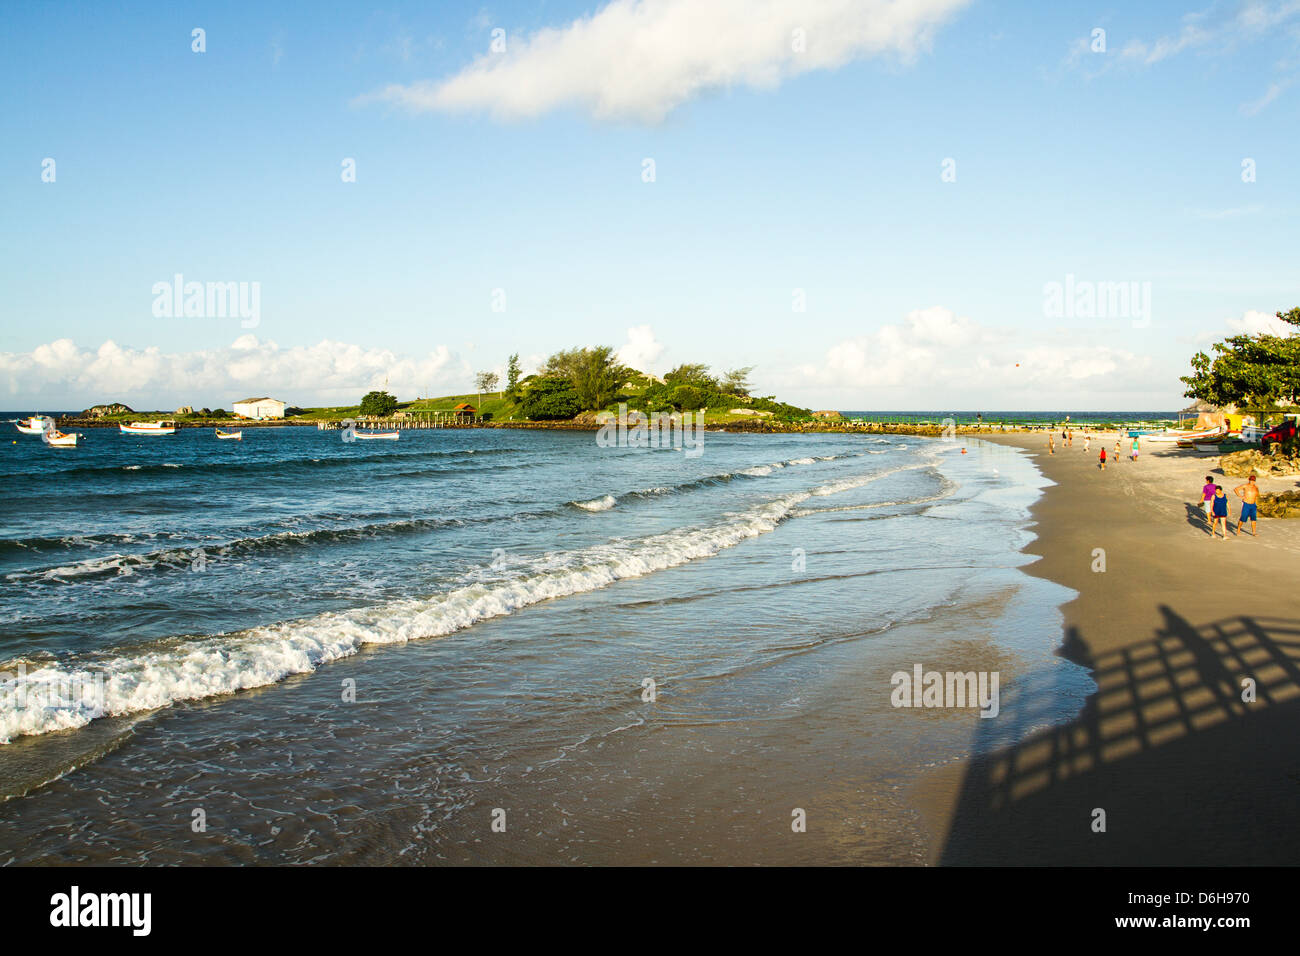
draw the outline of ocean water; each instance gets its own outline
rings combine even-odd
[[[342,442],[340,433],[288,427],[245,429],[243,442],[218,442],[207,429],[149,438],[88,429],[78,449],[55,449],[18,435],[0,462],[0,862],[303,863],[920,862],[926,835],[908,789],[920,776],[969,753],[983,717],[968,709],[899,709],[891,704],[891,673],[912,668],[998,671],[1001,711],[978,737],[988,747],[1073,715],[1093,685],[1082,670],[1055,656],[1066,589],[1024,574],[1027,511],[1046,483],[1019,451],[987,443],[871,436],[707,434],[698,458],[679,451],[598,447],[592,433],[478,429],[403,432],[398,442]],[[795,807],[818,823],[790,840]]]

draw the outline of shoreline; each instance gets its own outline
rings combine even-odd
[[[1143,449],[1136,464],[1123,457],[1099,471],[1096,440],[1085,454],[1081,438],[1050,455],[1040,435],[987,437],[991,443],[1020,448],[1052,484],[1032,506],[1028,526],[1037,536],[1023,551],[1039,559],[1021,570],[1069,588],[1076,596],[1062,605],[1063,631],[1054,652],[1088,669],[1098,687],[1072,722],[1033,733],[1015,745],[960,762],[919,782],[913,792],[932,833],[930,862],[948,865],[1247,865],[1295,863],[1300,857],[1300,837],[1292,822],[1300,775],[1300,669],[1300,523],[1263,518],[1259,538],[1211,539],[1193,503],[1204,475],[1210,473],[1229,492],[1233,528],[1240,505],[1230,491],[1243,480],[1223,477],[1217,461],[1166,449]],[[1294,489],[1297,477],[1261,478],[1265,492]],[[1254,681],[1254,700],[1244,700],[1247,679]],[[1105,813],[1105,832],[1096,831],[1099,810]]]

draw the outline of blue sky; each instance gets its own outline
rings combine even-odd
[[[248,394],[272,394],[296,404],[351,401],[385,379],[401,398],[466,389],[473,370],[501,368],[511,351],[535,360],[562,346],[610,343],[653,372],[697,360],[721,369],[754,364],[757,390],[816,407],[1166,409],[1186,405],[1178,378],[1196,347],[1300,304],[1297,239],[1300,2],[1090,6],[924,0],[846,5],[827,0],[574,2],[503,4],[6,5],[0,35],[0,287],[0,406],[36,410],[123,399],[136,407],[223,406]],[[156,316],[154,285],[179,273],[188,281],[258,283],[261,304],[254,326],[233,316]],[[1150,293],[1150,315],[1049,314],[1045,285],[1133,282]],[[205,30],[206,52],[192,51],[192,29]],[[356,160],[356,182],[341,179],[346,158]],[[44,159],[55,160],[55,182],[42,182]],[[492,52],[493,29],[504,30],[505,52]]]

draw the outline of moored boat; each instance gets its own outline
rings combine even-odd
[[[48,429],[54,428],[54,420],[48,416],[34,415],[26,419],[20,419],[15,422],[17,428],[22,434],[31,435],[40,435]]]
[[[144,422],[120,423],[120,433],[134,435],[172,435],[175,431],[175,422],[164,420],[153,422]]]
[[[76,447],[79,437],[79,433],[63,433],[53,428],[51,428],[43,434],[43,438],[46,443],[54,447]]]
[[[215,431],[216,438],[228,440],[242,440],[242,430],[233,432],[224,432],[218,428]]]
[[[398,440],[400,432],[394,431],[389,432],[374,432],[370,433],[358,432],[353,433],[356,439],[375,439]]]

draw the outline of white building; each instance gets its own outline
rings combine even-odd
[[[275,419],[284,418],[286,403],[269,397],[255,397],[234,403],[232,407],[234,413],[239,416],[252,419]]]

